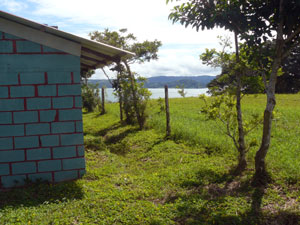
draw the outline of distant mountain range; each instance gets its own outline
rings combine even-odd
[[[185,88],[205,88],[209,82],[215,78],[215,76],[212,76],[205,75],[201,76],[164,76],[150,77],[145,85],[146,88],[163,88],[166,84],[170,88],[175,88],[175,87],[180,85],[184,85]],[[111,85],[107,79],[91,79],[90,78],[89,83],[99,84],[99,87],[105,86],[111,89]]]

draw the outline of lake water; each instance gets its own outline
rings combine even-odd
[[[208,88],[203,88],[199,89],[185,89],[186,95],[186,97],[197,97],[201,94],[206,94],[206,93],[208,90]],[[165,94],[164,92],[164,88],[159,88],[151,89],[150,87],[149,91],[151,91],[152,95],[149,97],[152,99],[164,98]],[[118,100],[116,96],[114,96],[112,88],[107,88],[106,91],[106,101],[117,102]],[[180,94],[178,93],[178,89],[173,88],[169,88],[169,98],[181,98]],[[101,91],[100,92],[101,94]]]

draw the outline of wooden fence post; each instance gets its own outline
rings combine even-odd
[[[101,91],[102,103],[101,101],[102,106],[101,115],[104,115],[106,113],[105,108],[105,89],[106,88],[102,87]]]
[[[119,97],[119,102],[120,116],[120,120],[122,123],[123,119],[123,101],[122,94],[120,94]]]
[[[165,85],[165,99],[166,115],[166,135],[168,138],[171,134],[170,119],[169,104],[168,91],[168,87],[169,86]]]

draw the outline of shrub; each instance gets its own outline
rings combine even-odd
[[[82,84],[82,96],[83,108],[90,112],[94,111],[97,107],[101,107],[100,96],[99,91],[98,84]]]

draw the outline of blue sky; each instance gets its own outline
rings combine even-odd
[[[70,0],[0,0],[0,6],[1,10],[44,24],[53,25],[57,25],[59,29],[65,31],[87,38],[89,32],[96,30],[102,31],[105,27],[113,30],[117,30],[123,28],[128,28],[129,32],[134,33],[137,37],[139,41],[156,39],[162,41],[163,45],[159,52],[159,60],[139,65],[133,65],[133,70],[145,77],[164,75],[165,76],[178,76],[215,75],[219,74],[220,69],[213,69],[203,65],[199,59],[199,55],[204,52],[205,48],[219,48],[217,35],[232,35],[220,29],[197,32],[190,28],[185,28],[179,24],[173,24],[167,19],[172,5],[166,5],[165,0]],[[104,78],[103,73],[99,70],[93,78]]]

